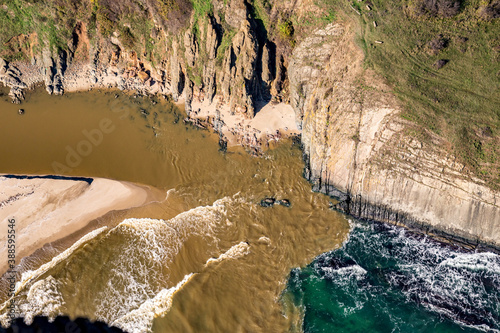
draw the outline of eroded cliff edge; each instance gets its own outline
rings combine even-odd
[[[291,103],[302,126],[302,139],[307,166],[306,176],[312,182],[315,189],[336,197],[341,201],[334,207],[356,217],[405,225],[439,236],[451,237],[468,246],[491,246],[498,249],[500,242],[500,194],[489,187],[481,180],[465,172],[466,167],[449,151],[449,142],[427,130],[427,140],[420,140],[415,134],[417,125],[400,117],[401,106],[389,87],[371,71],[363,68],[363,53],[354,43],[354,28],[348,24],[331,24],[324,29],[320,29],[297,46],[290,61]]]
[[[101,0],[20,2],[16,0],[10,0],[0,7],[0,15],[12,23],[0,28],[21,34],[0,38],[3,47],[0,51],[0,82],[10,88],[9,96],[14,103],[22,103],[26,90],[42,84],[49,94],[61,95],[67,92],[105,88],[112,88],[144,94],[158,94],[183,103],[189,120],[201,128],[212,128],[221,133],[221,145],[234,141],[257,153],[270,142],[297,131],[285,126],[282,131],[262,132],[266,126],[251,127],[247,124],[267,105],[281,113],[294,113],[286,104],[288,96],[288,84],[286,74],[286,61],[290,47],[289,42],[267,29],[262,20],[256,17],[256,7],[243,0],[192,2],[188,0],[164,1],[127,0],[120,2]],[[264,13],[278,22],[281,18],[278,7],[267,6]],[[34,23],[16,31],[16,22],[23,19]],[[197,116],[202,106],[209,106],[212,111],[209,115]],[[233,116],[227,124],[221,117],[221,110]],[[46,29],[53,24],[54,30]]]
[[[26,89],[42,83],[49,93],[114,87],[146,94],[158,94],[184,100],[188,117],[198,125],[215,128],[228,127],[219,117],[213,117],[200,124],[194,105],[214,106],[216,110],[225,107],[232,113],[251,120],[266,104],[289,103],[295,110],[297,124],[302,130],[302,140],[307,167],[306,176],[317,190],[339,198],[336,208],[357,217],[405,225],[436,235],[451,237],[470,247],[500,247],[500,192],[470,170],[450,147],[453,143],[418,124],[399,116],[405,106],[382,77],[364,65],[366,55],[355,41],[358,24],[347,16],[334,19],[324,2],[298,1],[252,1],[236,0],[204,2],[194,1],[74,1],[68,5],[66,0],[19,4],[18,0],[10,0],[0,8],[2,14],[14,22],[22,15],[30,15],[35,23],[20,34],[4,37],[2,56],[10,61],[0,61],[0,81],[11,88],[10,95],[14,102],[21,102]],[[235,126],[227,129],[241,134],[241,144],[255,150],[262,144],[255,131]],[[37,20],[54,24],[59,29],[47,30]],[[368,17],[373,14],[372,3],[366,2]],[[40,15],[34,13],[37,6],[45,3]],[[360,4],[354,3],[353,11],[359,14]],[[71,10],[79,13],[70,20]]]

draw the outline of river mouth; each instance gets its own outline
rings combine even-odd
[[[11,104],[2,95],[0,121],[2,125],[0,156],[0,172],[12,174],[60,174],[68,176],[111,178],[154,186],[164,192],[164,199],[143,207],[108,214],[93,225],[93,231],[72,250],[41,270],[40,266],[62,250],[40,252],[24,263],[25,276],[16,298],[19,309],[28,321],[35,315],[66,315],[101,320],[131,332],[232,331],[242,330],[287,331],[301,319],[286,314],[279,298],[286,285],[286,278],[292,268],[305,265],[317,255],[340,246],[347,236],[350,227],[344,216],[329,209],[330,199],[324,195],[312,192],[310,185],[303,177],[302,153],[298,145],[285,141],[258,159],[241,150],[219,151],[217,136],[184,124],[183,115],[168,101],[114,91],[74,93],[54,97],[38,91],[29,95],[27,101],[20,106]],[[260,201],[265,198],[287,201],[264,208]],[[18,108],[24,108],[24,114],[18,114]]]
[[[42,91],[31,92],[23,105],[12,105],[5,94],[0,97],[0,140],[0,174],[61,175],[65,177],[101,177],[147,185],[155,188],[156,200],[144,206],[109,213],[91,222],[79,232],[43,247],[21,262],[15,302],[20,314],[29,322],[37,315],[52,317],[62,315],[100,320],[129,332],[223,332],[246,331],[258,332],[399,331],[474,332],[500,329],[498,302],[500,286],[500,257],[494,254],[465,253],[391,226],[348,220],[345,216],[330,209],[331,198],[311,191],[311,185],[303,177],[302,150],[291,140],[286,140],[257,158],[240,149],[220,150],[217,135],[183,123],[184,114],[163,98],[146,98],[117,91],[107,90],[51,96]],[[8,323],[5,282],[0,279],[0,321],[4,326]]]
[[[136,182],[162,188],[171,188],[189,179],[190,175],[199,173],[199,168],[204,167],[218,169],[224,162],[224,157],[217,153],[218,147],[213,144],[215,137],[182,124],[184,116],[173,104],[161,98],[150,98],[114,91],[75,93],[58,96],[50,96],[39,89],[29,94],[27,101],[21,105],[11,104],[5,94],[0,104],[0,122],[9,126],[2,126],[0,137],[3,144],[0,148],[1,161],[0,166],[3,173],[31,174],[51,174],[107,178]],[[183,170],[179,158],[189,159],[190,168]],[[20,108],[25,112],[21,115],[17,114]]]

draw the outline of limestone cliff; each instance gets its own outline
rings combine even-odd
[[[443,138],[429,132],[427,140],[421,140],[415,133],[416,125],[398,116],[401,107],[389,88],[373,73],[363,68],[363,53],[354,43],[352,27],[347,24],[331,24],[324,29],[317,30],[296,47],[290,61],[291,103],[302,126],[302,139],[307,166],[306,176],[313,182],[315,189],[337,197],[340,201],[336,208],[357,217],[406,225],[436,235],[445,235],[473,247],[482,244],[500,247],[500,194],[485,186],[484,182],[465,173],[464,167],[448,149],[449,145]]]

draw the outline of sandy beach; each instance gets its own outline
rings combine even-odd
[[[125,209],[140,206],[152,201],[152,195],[149,188],[130,183],[98,178],[88,180],[52,179],[31,177],[30,179],[7,178],[0,175],[0,259],[0,275],[7,271],[7,237],[9,228],[9,220],[15,219],[15,237],[16,265],[24,257],[28,256],[45,244],[61,239],[83,228],[91,221],[102,216],[111,211]]]
[[[220,129],[222,133],[227,139],[229,146],[235,146],[240,145],[244,146],[251,145],[256,145],[274,140],[278,140],[283,137],[300,134],[300,130],[297,127],[294,110],[289,104],[283,103],[269,103],[259,106],[255,117],[249,119],[238,113],[232,113],[229,106],[218,102],[219,97],[216,97],[212,103],[204,102],[200,102],[195,99],[191,102],[192,111],[189,118],[204,121],[208,118],[215,118],[220,117],[222,124]],[[180,98],[176,105],[183,110],[185,102],[184,98]]]

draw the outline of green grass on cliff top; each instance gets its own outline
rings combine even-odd
[[[163,44],[153,40],[151,36],[156,23],[162,20],[168,22],[165,28],[177,31],[189,22],[189,16],[194,5],[196,10],[196,15],[206,15],[207,11],[211,8],[210,3],[202,0],[183,0],[154,0],[146,2],[138,0],[0,0],[0,56],[10,61],[17,60],[30,60],[31,52],[36,55],[46,48],[53,52],[68,50],[68,44],[73,38],[73,32],[78,21],[86,23],[91,43],[95,41],[97,33],[106,38],[117,32],[119,41],[128,49],[144,55],[152,63],[161,61],[164,54]],[[36,32],[37,38],[29,39],[25,36]],[[174,15],[176,20],[168,20],[168,15]]]
[[[336,3],[343,11],[360,22],[360,44],[366,53],[366,65],[385,77],[403,103],[404,108],[402,116],[443,137],[449,141],[455,153],[474,175],[486,181],[491,187],[500,188],[500,19],[485,19],[481,14],[481,8],[489,1],[469,0],[463,2],[458,14],[450,17],[437,16],[427,13],[415,14],[417,0],[376,0],[356,2]],[[441,67],[437,64],[441,60]]]

